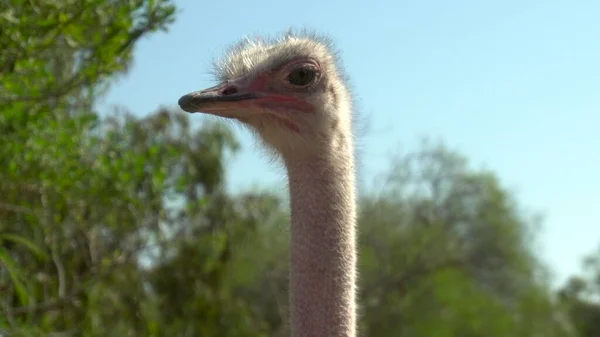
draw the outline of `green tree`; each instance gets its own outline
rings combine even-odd
[[[565,286],[559,290],[558,295],[560,301],[565,307],[575,330],[580,337],[588,337],[600,335],[600,248],[596,253],[592,254],[584,259],[583,265],[585,274],[581,276],[574,276],[570,278]]]
[[[0,104],[6,112],[10,107],[24,114],[24,107],[32,108],[31,103],[43,103],[54,107],[77,104],[79,98],[94,98],[100,84],[116,74],[125,71],[132,58],[133,47],[139,39],[155,31],[164,30],[174,19],[175,6],[168,0],[143,0],[121,1],[91,0],[42,1],[4,0],[0,2],[0,51]]]
[[[60,147],[60,151],[45,154],[51,146],[39,148],[34,158],[52,157],[37,173],[48,175],[48,183],[34,179],[29,182],[36,187],[31,197],[22,194],[4,195],[3,204],[10,207],[1,214],[2,262],[7,273],[0,273],[0,282],[7,296],[2,299],[5,326],[15,334],[60,332],[89,336],[121,335],[178,336],[238,336],[261,331],[260,320],[253,320],[244,302],[232,297],[225,284],[232,247],[263,220],[253,212],[254,204],[241,204],[223,193],[223,159],[237,147],[229,131],[217,125],[205,125],[198,129],[190,127],[188,116],[163,110],[142,120],[129,116],[112,116],[96,122],[96,134],[89,132],[84,142]],[[17,181],[13,186],[22,187],[23,181]]]
[[[126,72],[136,42],[154,31],[165,29],[173,19],[174,7],[170,1],[82,1],[0,1],[0,77],[0,268],[0,328],[10,336],[70,335],[84,336],[129,335],[166,336],[256,336],[262,329],[259,320],[252,319],[243,301],[232,298],[224,285],[230,252],[241,232],[251,231],[261,219],[223,191],[224,159],[238,147],[229,131],[217,125],[204,125],[198,129],[191,127],[187,115],[163,109],[141,120],[126,114],[101,118],[93,109],[94,102],[115,76]]]
[[[537,336],[567,336],[567,330],[554,317],[556,310],[551,301],[550,289],[544,277],[545,271],[532,250],[536,218],[525,215],[492,172],[471,169],[465,158],[440,145],[436,146],[425,143],[421,150],[400,157],[384,180],[378,195],[368,195],[362,200],[361,224],[362,262],[363,328],[369,336],[383,336],[391,330],[402,336]]]

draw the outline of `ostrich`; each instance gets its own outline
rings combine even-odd
[[[247,39],[236,45],[214,66],[220,85],[183,95],[178,102],[183,110],[191,113],[200,112],[236,120],[247,126],[257,134],[264,144],[285,166],[288,178],[291,210],[291,264],[290,287],[291,333],[296,337],[356,337],[356,249],[355,228],[356,220],[354,154],[352,130],[351,98],[330,43],[324,38],[307,34],[287,34],[280,39],[269,41]]]

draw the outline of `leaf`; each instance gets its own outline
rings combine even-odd
[[[8,272],[17,292],[20,302],[24,305],[28,305],[29,301],[29,295],[27,290],[22,280],[21,272],[18,267],[18,263],[10,256],[9,252],[5,249],[0,247],[0,263],[3,264]]]
[[[0,234],[0,240],[6,240],[15,242],[24,246],[29,249],[32,253],[42,260],[47,260],[48,256],[40,247],[30,240],[22,236],[14,234],[6,233],[2,233],[4,234]]]

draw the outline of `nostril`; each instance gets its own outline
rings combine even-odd
[[[230,86],[223,90],[221,94],[224,95],[229,95],[234,94],[238,92],[238,89],[236,87]]]

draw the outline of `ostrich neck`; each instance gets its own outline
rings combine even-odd
[[[316,156],[309,156],[286,163],[289,180],[292,221],[291,232],[291,278],[290,282],[291,328],[293,337],[354,337],[356,332],[356,306],[355,302],[356,284],[356,254],[355,231],[356,214],[354,164],[351,143],[338,142]]]

